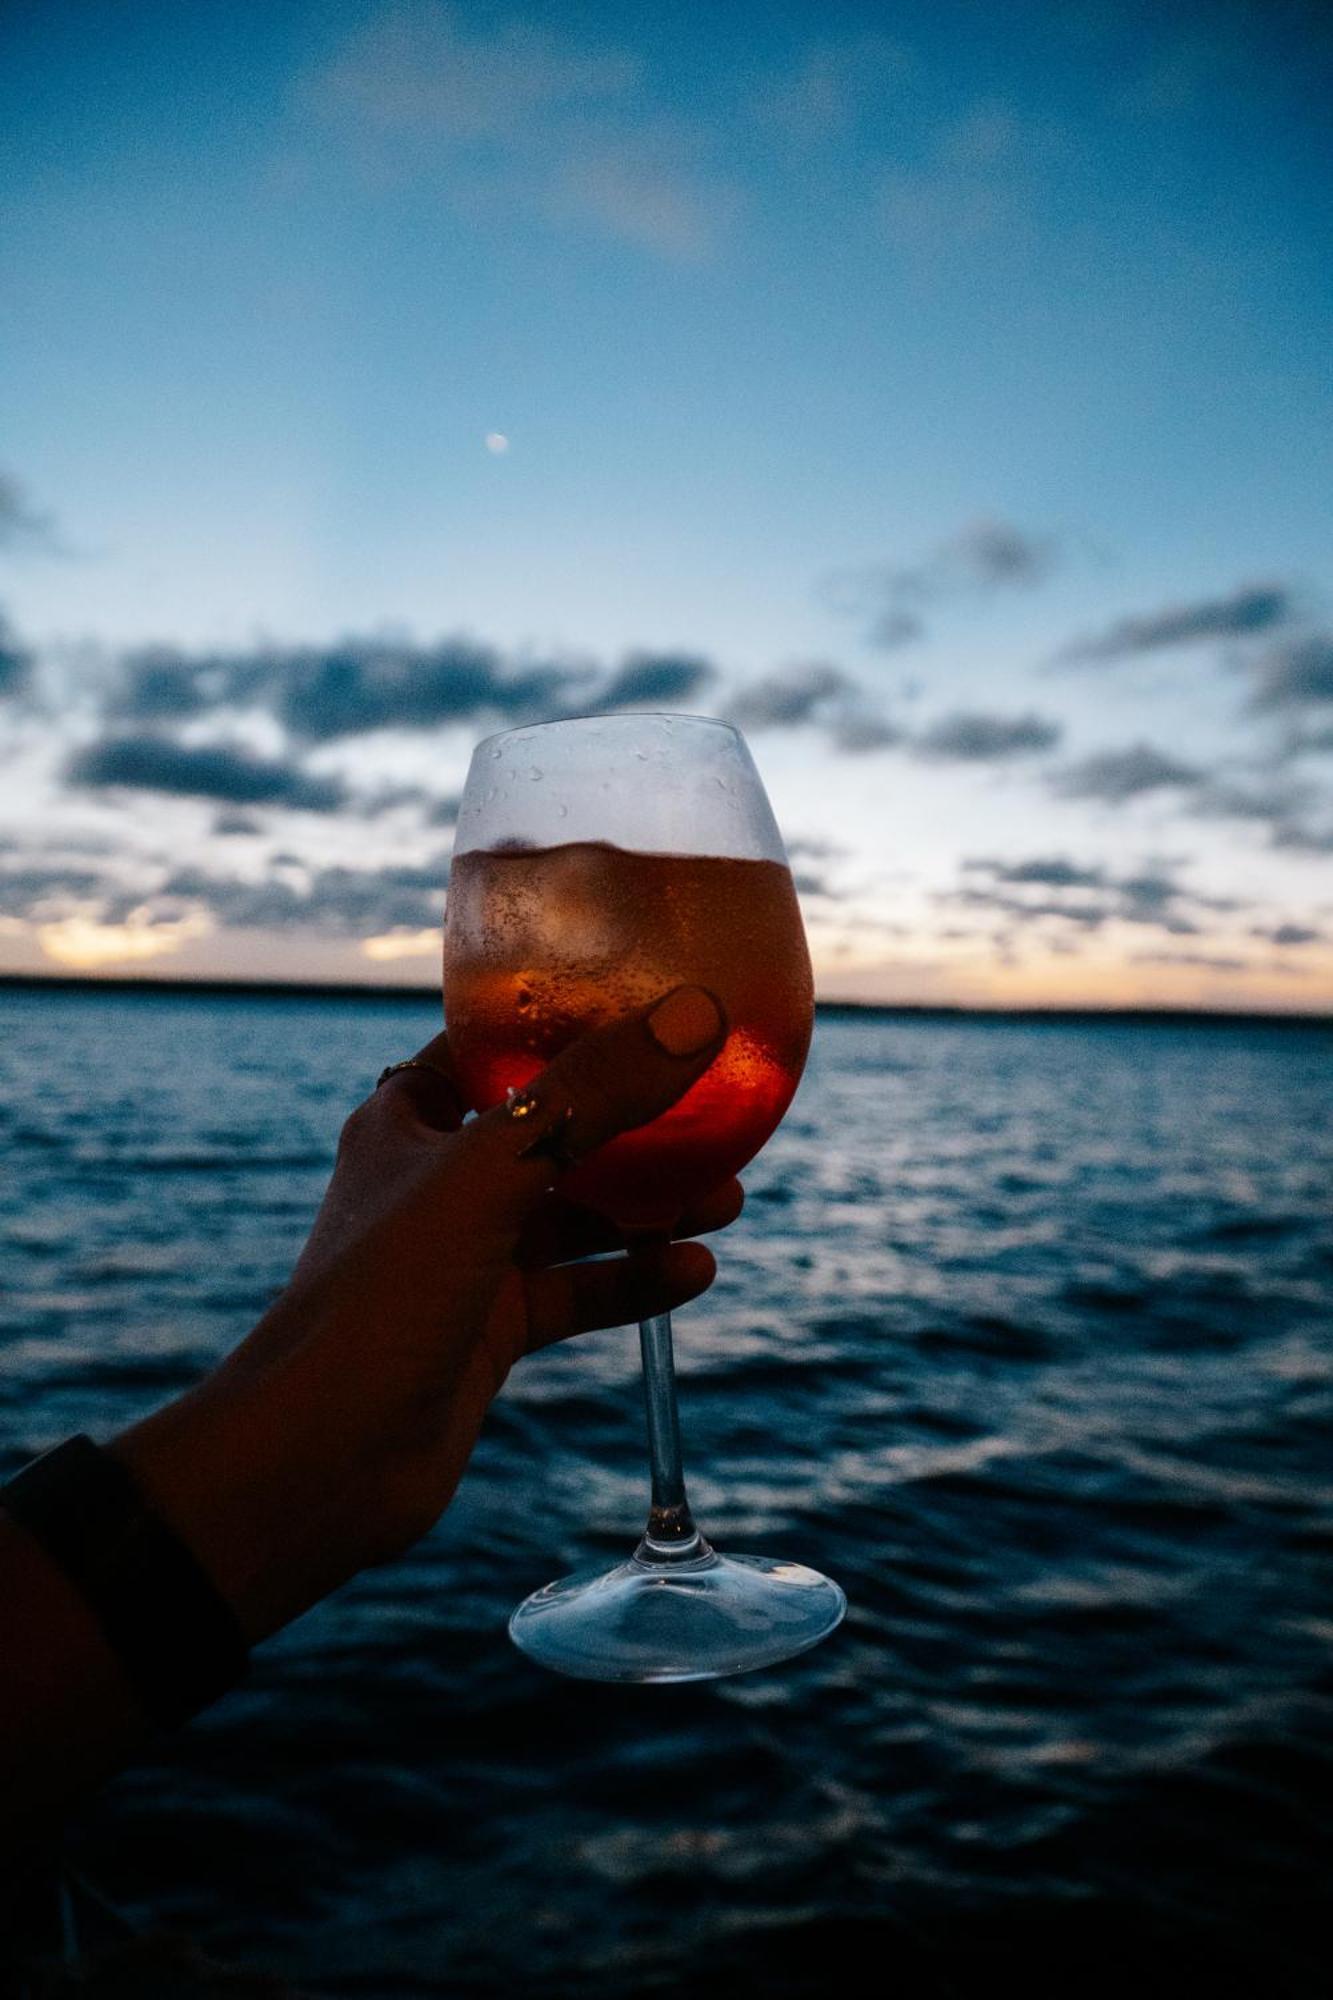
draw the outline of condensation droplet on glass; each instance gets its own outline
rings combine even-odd
[[[492,747],[491,754],[492,761],[499,761],[503,754],[502,748],[498,746]]]
[[[528,775],[531,782],[540,782],[543,777],[543,773],[541,769],[535,766],[530,768]]]
[[[566,818],[568,815],[568,807],[563,804],[559,804],[556,809],[558,818]]]
[[[488,803],[493,802],[498,795],[498,787],[490,787],[486,794],[486,800]]]

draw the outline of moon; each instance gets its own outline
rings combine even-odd
[[[494,455],[503,455],[509,451],[510,440],[506,434],[497,431],[493,431],[486,434],[484,441],[486,450]]]

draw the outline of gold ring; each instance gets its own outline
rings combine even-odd
[[[416,1058],[412,1058],[392,1063],[386,1066],[377,1077],[375,1088],[377,1089],[389,1078],[401,1072],[414,1069],[427,1071],[446,1083],[457,1097],[458,1091],[456,1083],[446,1072],[435,1065]]]

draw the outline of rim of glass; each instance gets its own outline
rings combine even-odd
[[[529,724],[518,724],[477,739],[473,752],[507,738],[566,728],[572,725],[591,722],[608,723],[658,720],[688,723],[695,726],[720,730],[744,743],[745,739],[736,726],[720,718],[675,711],[634,710],[561,717]]]

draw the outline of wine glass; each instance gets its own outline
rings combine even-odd
[[[797,900],[781,837],[744,739],[729,724],[693,716],[637,714],[561,721],[510,730],[476,747],[461,804],[448,896],[444,946],[444,999],[451,1047],[469,1104],[482,1110],[527,1085],[564,1043],[687,982],[713,989],[726,1008],[730,1032],[714,1063],[674,1107],[648,1125],[616,1138],[565,1175],[560,1192],[612,1218],[628,1235],[665,1236],[687,1204],[738,1171],[763,1145],[786,1112],[804,1067],[813,1021],[813,982]],[[519,1606],[508,1627],[516,1645],[549,1668],[582,1678],[632,1682],[704,1679],[771,1664],[811,1647],[839,1625],[847,1604],[839,1585],[799,1563],[717,1554],[692,1521],[683,1477],[668,1313],[640,1325],[652,1481],[648,1525],[632,1557],[608,1571],[584,1571],[545,1586]]]

